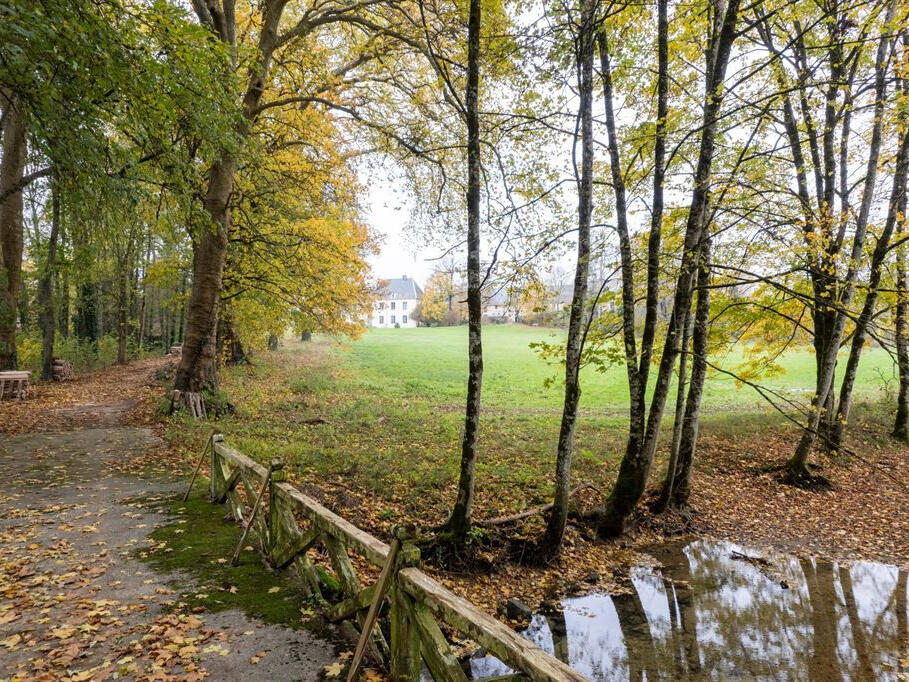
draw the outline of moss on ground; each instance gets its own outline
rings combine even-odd
[[[250,616],[269,623],[293,627],[311,626],[310,618],[313,614],[307,597],[287,573],[274,572],[268,568],[257,550],[245,549],[241,552],[239,566],[230,566],[230,560],[241,533],[241,526],[225,518],[225,507],[208,503],[205,488],[197,485],[186,504],[178,497],[162,502],[150,502],[160,511],[172,517],[171,521],[155,529],[149,536],[149,546],[138,552],[138,558],[159,572],[187,574],[194,578],[198,588],[193,591],[183,591],[176,598],[191,609],[199,607],[204,610],[217,611],[236,608]],[[248,548],[255,546],[257,542],[252,531],[245,544]]]

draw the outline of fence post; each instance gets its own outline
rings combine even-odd
[[[281,512],[280,507],[282,503],[281,498],[277,491],[277,486],[287,480],[287,475],[282,463],[281,467],[276,469],[272,472],[269,484],[269,509],[267,527],[267,554],[270,561],[274,561],[276,551],[285,543],[284,533],[281,521]]]
[[[402,547],[398,555],[391,584],[390,597],[391,676],[394,682],[404,682],[420,679],[421,662],[419,637],[415,626],[408,617],[409,610],[406,601],[410,598],[401,587],[398,580],[398,573],[401,569],[409,567],[420,567],[420,549],[409,539],[404,539]]]
[[[223,434],[213,434],[211,437],[210,460],[210,499],[215,502],[220,489],[220,484],[223,478],[221,469],[218,460],[219,456],[216,450],[216,444],[224,440]]]

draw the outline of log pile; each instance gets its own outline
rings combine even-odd
[[[61,358],[53,358],[53,380],[58,382],[63,381],[67,381],[73,379],[75,375],[71,363]]]

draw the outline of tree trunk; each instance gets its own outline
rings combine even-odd
[[[678,461],[669,499],[669,503],[674,507],[681,508],[687,505],[690,496],[691,486],[690,476],[697,443],[701,402],[707,370],[707,356],[709,336],[709,318],[710,272],[709,268],[710,250],[709,240],[705,240],[703,257],[698,276],[698,294],[693,335],[693,366],[686,404],[678,456]]]
[[[909,441],[909,345],[907,319],[909,312],[909,293],[907,289],[906,263],[903,246],[897,248],[896,259],[896,278],[897,300],[895,308],[895,339],[899,380],[896,414],[892,436],[903,441]]]
[[[53,380],[53,356],[55,333],[55,311],[53,289],[55,270],[57,243],[60,230],[61,214],[61,198],[58,184],[55,177],[51,190],[52,212],[51,230],[48,243],[47,257],[39,282],[39,305],[40,309],[39,322],[42,333],[42,378],[46,380]]]
[[[580,174],[577,180],[578,190],[578,232],[577,259],[566,349],[564,402],[558,442],[553,507],[549,515],[546,528],[538,549],[539,558],[546,562],[554,560],[560,553],[568,516],[571,485],[571,464],[575,427],[581,390],[579,380],[584,334],[584,316],[590,257],[590,232],[592,209],[592,183],[594,151],[592,106],[593,92],[593,65],[596,34],[594,4],[591,0],[586,0],[582,12],[577,43],[576,65],[578,78],[579,112],[582,153]]]
[[[230,224],[229,202],[234,180],[234,160],[227,155],[212,165],[205,202],[206,213],[211,217],[211,224],[203,227],[197,237],[193,254],[193,285],[190,296],[183,348],[175,379],[175,390],[195,393],[217,387],[217,343],[218,311]]]
[[[671,378],[679,351],[678,342],[687,309],[691,307],[693,282],[697,271],[702,242],[707,226],[708,194],[716,143],[717,122],[724,95],[724,78],[733,42],[737,34],[736,29],[740,1],[730,0],[720,23],[715,31],[709,48],[705,103],[699,153],[694,179],[694,187],[687,220],[681,265],[676,284],[673,306],[643,440],[631,432],[615,485],[599,518],[598,527],[601,535],[614,536],[623,533],[626,521],[643,495],[655,451]]]
[[[117,364],[125,364],[127,360],[127,348],[129,325],[128,309],[129,305],[129,278],[128,265],[130,259],[128,255],[123,261],[118,263],[117,286],[117,323],[118,341]],[[131,249],[126,249],[128,254]]]
[[[93,343],[97,341],[96,334],[97,325],[95,319],[96,315],[95,296],[95,285],[90,282],[84,282],[78,286],[76,305],[75,326],[75,331],[78,338],[82,341],[88,341]]]
[[[680,348],[680,354],[673,435],[666,475],[660,495],[653,509],[658,513],[665,511],[672,496],[673,487],[678,467],[678,456],[685,413],[688,357],[691,332],[690,307],[683,323],[683,333]]]
[[[235,327],[229,305],[225,305],[223,313],[219,319],[218,342],[221,357],[227,365],[237,365],[249,362],[244,348]]]
[[[65,261],[62,274],[60,276],[58,268],[58,292],[59,306],[58,304],[59,318],[58,323],[60,335],[65,339],[69,339],[70,329],[70,298],[69,267]],[[62,256],[66,262],[66,233],[63,225],[61,224],[59,237]]]
[[[469,527],[473,502],[475,469],[481,397],[483,365],[481,332],[482,320],[480,265],[480,186],[481,178],[478,91],[479,86],[481,9],[481,0],[469,0],[467,82],[465,99],[467,136],[467,267],[468,289],[467,297],[468,317],[468,363],[469,367],[460,470],[457,498],[446,527],[455,541],[463,540]]]
[[[21,103],[15,94],[3,92],[0,96],[4,97],[2,140],[2,158],[0,162],[0,196],[5,197],[0,204],[0,371],[17,369],[16,339],[18,301],[20,286],[23,243],[23,205],[22,188],[10,191],[19,185],[23,177],[26,157],[26,127]]]
[[[811,611],[811,621],[813,634],[811,655],[808,660],[809,678],[813,680],[827,680],[834,681],[843,679],[837,663],[838,621],[835,611],[835,605],[837,598],[832,565],[818,560],[802,559],[800,563],[804,572]]]
[[[842,381],[838,408],[830,437],[829,449],[837,453],[841,450],[851,407],[855,380],[859,362],[867,337],[868,328],[874,314],[881,280],[892,234],[906,204],[905,196],[907,180],[909,176],[909,130],[903,136],[897,156],[897,165],[893,178],[893,185],[888,210],[883,229],[877,240],[872,257],[865,301],[854,329],[850,351]]]
[[[855,284],[861,262],[869,217],[873,201],[880,151],[886,93],[888,54],[891,37],[888,33],[879,37],[875,63],[875,93],[874,118],[864,181],[862,201],[857,218],[847,273],[837,288],[828,283],[833,266],[821,268],[822,282],[814,281],[816,303],[815,308],[815,336],[818,335],[817,322],[818,314],[830,315],[835,319],[825,325],[822,345],[814,344],[822,350],[818,355],[818,372],[813,407],[795,451],[787,464],[787,479],[794,484],[802,484],[812,479],[808,463],[817,435],[820,433],[829,395],[833,388],[837,358],[847,319],[845,312],[851,304],[855,289]],[[830,120],[831,96],[828,94],[828,120],[824,134],[825,157],[831,157],[825,167],[824,195],[827,206],[833,206],[833,182],[832,151],[826,149],[833,124]],[[888,7],[886,20],[888,24],[893,21],[898,0],[893,0]],[[838,288],[843,291],[837,302],[831,300]],[[834,77],[830,92],[835,94],[837,85]],[[834,53],[830,61],[836,66],[838,59]],[[836,50],[835,44],[829,49]],[[824,218],[824,224],[830,221]]]

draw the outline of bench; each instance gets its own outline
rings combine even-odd
[[[0,400],[7,399],[17,398],[21,400],[25,398],[28,391],[30,380],[30,372],[26,371],[2,371],[0,374]]]

